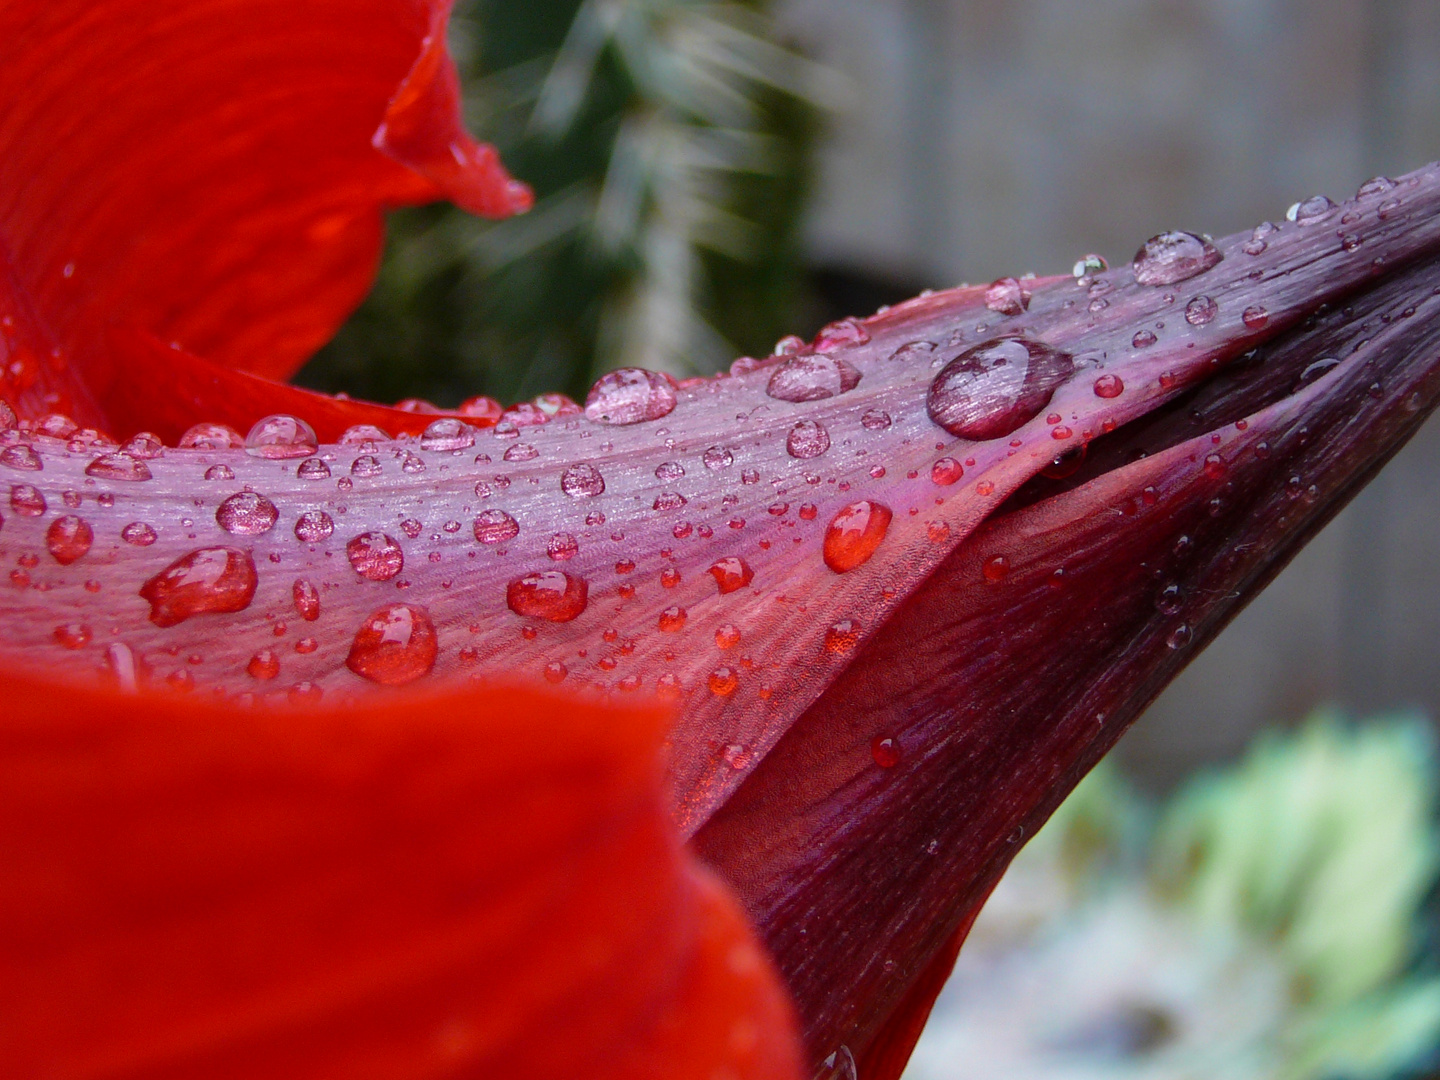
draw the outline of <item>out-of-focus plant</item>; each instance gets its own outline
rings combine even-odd
[[[1428,725],[1416,719],[1387,719],[1354,729],[1323,713],[1296,735],[1266,738],[1237,766],[1193,781],[1157,814],[1131,791],[1108,762],[1089,776],[1014,863],[980,918],[906,1076],[912,1080],[946,1080],[970,1076],[1073,1077],[1378,1078],[1400,1074],[1440,1041],[1440,977],[1416,972],[1420,907],[1435,882],[1440,839],[1435,822],[1436,764]]]
[[[447,404],[482,391],[507,401],[557,389],[580,397],[599,371],[624,363],[686,375],[711,373],[740,353],[764,350],[792,325],[798,280],[798,226],[818,110],[842,91],[836,75],[782,48],[760,2],[705,3],[688,0],[539,0],[525,5],[474,0],[455,13],[451,43],[466,79],[466,104],[472,129],[497,145],[514,173],[534,185],[538,198],[531,213],[502,223],[482,222],[446,204],[392,214],[384,267],[370,299],[300,377],[306,384],[388,401],[414,394]]]

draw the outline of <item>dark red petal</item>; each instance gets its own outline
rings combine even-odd
[[[794,991],[815,1060],[845,1043],[860,1060],[889,1060],[906,1020],[934,992],[933,965],[973,916],[1015,852],[1149,701],[1409,437],[1440,399],[1440,267],[1433,258],[1350,296],[1167,411],[1095,444],[1098,475],[1063,493],[1001,512],[960,546],[866,646],[832,688],[808,711],[693,841],[698,849],[740,892]],[[889,769],[876,767],[871,743],[882,735],[899,743],[899,761]],[[1304,377],[1308,365],[1327,357],[1341,358],[1314,382]],[[986,572],[1000,556],[1009,568],[1002,577]],[[1134,448],[1151,456],[1119,468]]]
[[[788,1002],[728,894],[684,854],[671,827],[655,751],[660,716],[502,688],[409,698],[348,710],[315,705],[252,711],[212,702],[99,693],[43,684],[9,673],[0,728],[0,843],[7,867],[0,884],[0,1048],[9,1076],[177,1077],[492,1076],[794,1080],[798,1075]]]
[[[119,430],[128,426],[109,401],[128,381],[164,393],[147,372],[115,359],[104,340],[111,324],[135,325],[225,366],[283,379],[325,341],[367,291],[379,256],[382,207],[449,196],[492,215],[521,207],[526,199],[489,154],[464,135],[456,119],[455,74],[443,50],[445,0],[320,0],[303,3],[219,0],[9,2],[0,11],[0,292],[0,316],[30,325],[27,367],[0,390],[33,416],[64,406],[84,423]]]

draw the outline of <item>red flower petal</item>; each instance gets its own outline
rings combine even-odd
[[[86,424],[123,429],[124,417],[110,410],[110,396],[129,381],[156,390],[148,374],[115,359],[104,338],[110,324],[135,325],[225,366],[284,378],[333,333],[371,284],[381,244],[381,207],[448,195],[472,210],[499,215],[523,208],[529,195],[458,127],[455,72],[443,50],[445,0],[320,0],[304,3],[216,0],[62,0],[50,3],[10,3],[0,13],[0,314],[15,330],[6,359],[23,361],[2,392],[33,415],[61,408]]]
[[[0,726],[0,847],[8,853],[0,895],[0,1051],[11,1075],[166,1077],[495,1076],[793,1080],[798,1074],[787,1001],[729,897],[682,852],[670,825],[654,749],[658,718],[520,691],[488,689],[345,710],[305,707],[251,712],[217,704],[95,693],[5,675],[6,711]]]

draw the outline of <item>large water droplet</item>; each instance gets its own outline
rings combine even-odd
[[[823,354],[793,357],[781,364],[773,373],[766,387],[766,393],[773,398],[789,402],[803,402],[830,398],[853,390],[861,380],[861,373],[847,361]]]
[[[742,558],[731,556],[718,560],[708,568],[708,572],[714,577],[720,594],[732,593],[749,585],[753,579],[753,570]]]
[[[811,459],[822,455],[830,448],[831,442],[828,430],[817,420],[803,420],[796,423],[787,435],[786,448],[790,456],[803,460]]]
[[[262,494],[246,491],[231,495],[221,503],[215,515],[217,523],[224,530],[235,535],[259,535],[269,531],[278,519],[278,511],[274,503]]]
[[[1210,269],[1221,261],[1223,257],[1210,241],[1196,235],[1179,231],[1161,233],[1147,241],[1137,253],[1133,261],[1133,269],[1136,280],[1142,285],[1159,286],[1173,284],[1196,276]]]
[[[43,462],[39,455],[31,446],[24,444],[16,444],[0,449],[0,464],[15,469],[25,471],[43,471]]]
[[[507,588],[506,601],[511,611],[519,615],[534,617],[557,623],[572,621],[584,611],[588,602],[588,584],[584,578],[556,570],[549,570],[528,574],[510,582]]]
[[[318,441],[314,431],[306,422],[296,417],[282,414],[275,414],[261,419],[252,427],[245,440],[245,451],[253,456],[274,460],[286,460],[311,456],[318,450]]]
[[[118,452],[101,456],[90,462],[85,469],[86,474],[92,477],[118,481],[136,482],[147,481],[153,477],[151,471],[144,461],[134,458],[127,454]]]
[[[515,518],[502,510],[493,509],[483,511],[475,517],[473,525],[474,535],[477,541],[483,544],[492,545],[502,543],[518,535],[519,525]]]
[[[989,310],[1008,316],[1018,316],[1028,309],[1031,297],[1029,289],[1020,281],[1013,277],[1004,277],[993,282],[986,290],[984,299],[985,305]]]
[[[1048,404],[1055,390],[1075,372],[1071,356],[1042,342],[1016,337],[994,339],[969,349],[943,367],[932,383],[926,399],[930,418],[953,436],[979,441],[1003,437],[1018,429]]]
[[[437,420],[428,425],[421,437],[421,445],[423,449],[434,451],[447,451],[463,449],[472,446],[475,440],[475,429],[462,420],[452,417],[446,417]]]
[[[561,478],[561,487],[563,492],[572,497],[593,497],[602,494],[605,489],[604,479],[598,469],[588,464],[579,464],[566,469]]]
[[[246,552],[226,547],[200,548],[174,561],[164,570],[144,583],[138,594],[151,604],[150,620],[158,627],[171,627],[197,614],[238,612],[246,609],[253,600],[257,584],[256,570],[251,556]]]
[[[177,444],[179,448],[210,451],[241,448],[245,443],[239,432],[227,425],[215,423],[199,423],[187,429]]]
[[[94,536],[92,527],[83,519],[75,515],[66,515],[53,520],[46,532],[46,543],[47,549],[54,559],[62,565],[69,565],[84,556],[90,549],[93,543]]]
[[[869,500],[861,500],[847,506],[838,512],[827,527],[823,544],[824,563],[835,573],[844,573],[854,569],[870,559],[885,536],[893,516],[889,507]]]
[[[294,535],[303,543],[319,543],[333,534],[334,528],[334,521],[325,511],[313,510],[300,514],[294,526]]]
[[[407,604],[391,604],[369,615],[357,632],[345,663],[352,672],[381,685],[404,685],[424,676],[433,669],[438,651],[437,637],[434,625],[425,608]]]
[[[586,399],[584,413],[592,422],[616,425],[627,425],[661,419],[675,409],[677,401],[675,380],[666,374],[637,368],[620,368],[604,375],[593,385]]]
[[[367,580],[380,581],[389,580],[400,573],[404,564],[403,552],[398,542],[388,535],[380,532],[368,532],[351,539],[346,546],[347,557],[356,573]]]

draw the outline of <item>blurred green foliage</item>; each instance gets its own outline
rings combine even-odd
[[[478,221],[444,204],[392,213],[382,270],[370,298],[297,378],[301,385],[386,402],[417,396],[447,407],[480,392],[510,402],[557,389],[582,400],[593,378],[608,368],[631,364],[683,375],[712,373],[741,353],[763,353],[792,326],[801,280],[798,228],[821,109],[841,92],[834,75],[780,47],[759,2],[698,3],[693,0],[469,0],[452,21],[451,46],[464,80],[467,121],[478,137],[496,144],[511,171],[534,186],[538,203],[528,215],[498,223]]]

